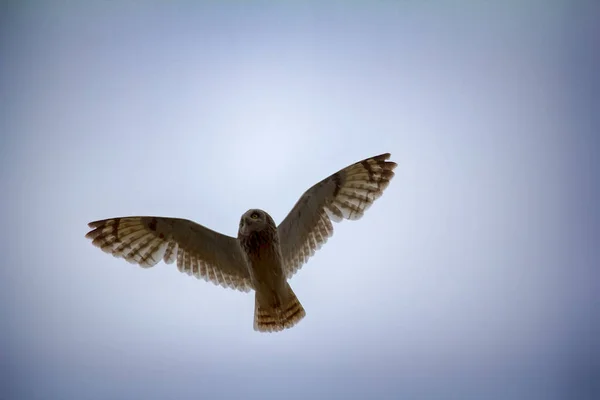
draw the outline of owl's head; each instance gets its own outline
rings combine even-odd
[[[238,235],[246,236],[253,232],[263,232],[261,231],[276,229],[275,223],[269,214],[262,210],[258,209],[250,209],[241,216],[239,227],[239,231]]]

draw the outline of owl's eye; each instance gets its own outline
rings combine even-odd
[[[258,219],[259,217],[258,213],[254,212],[255,213],[252,213],[250,217],[253,219]]]

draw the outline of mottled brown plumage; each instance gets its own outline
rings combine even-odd
[[[255,308],[254,329],[261,331],[279,331],[293,326],[305,316],[305,311],[287,281],[283,268],[278,232],[275,223],[269,214],[262,210],[255,209],[247,211],[241,218],[238,234],[238,240],[245,254],[251,280],[255,290]]]
[[[224,235],[192,221],[175,218],[147,216],[137,216],[106,219],[89,223],[91,230],[86,235],[94,245],[106,252],[146,268],[151,267],[163,260],[168,264],[176,262],[180,271],[217,284],[243,291],[255,290],[255,308],[254,329],[260,331],[279,331],[293,326],[303,318],[306,313],[287,281],[333,234],[332,222],[339,222],[344,219],[358,220],[375,200],[380,197],[394,175],[396,163],[387,161],[391,155],[387,153],[360,161],[340,170],[314,185],[303,194],[278,227],[265,211],[252,209],[242,215],[237,238]]]

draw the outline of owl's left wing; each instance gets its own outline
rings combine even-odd
[[[224,235],[192,221],[176,218],[145,216],[127,217],[106,219],[89,223],[91,230],[85,235],[94,245],[113,256],[123,258],[129,262],[147,268],[152,267],[162,260],[168,264],[176,261],[179,271],[216,284],[246,292],[253,288],[244,256],[236,238]]]
[[[332,221],[339,222],[344,219],[353,220],[360,219],[373,202],[380,197],[394,175],[393,169],[398,165],[394,162],[388,161],[390,154],[386,153],[362,160],[342,169],[319,182],[306,191],[278,227],[285,273],[288,279],[333,235],[333,228]]]

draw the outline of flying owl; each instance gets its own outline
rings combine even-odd
[[[359,219],[375,200],[380,197],[392,178],[397,164],[388,160],[391,154],[387,153],[357,162],[342,169],[312,186],[300,198],[283,221],[277,226],[271,216],[265,211],[258,209],[250,209],[241,216],[237,238],[224,235],[192,221],[183,219],[151,216],[136,216],[105,219],[89,223],[91,230],[85,235],[96,246],[106,252],[146,268],[152,267],[162,260],[169,264],[175,262],[180,271],[219,285],[246,292],[255,290],[254,330],[262,332],[276,332],[292,327],[305,317],[306,312],[290,286],[288,281],[299,269],[333,234],[333,222]]]

